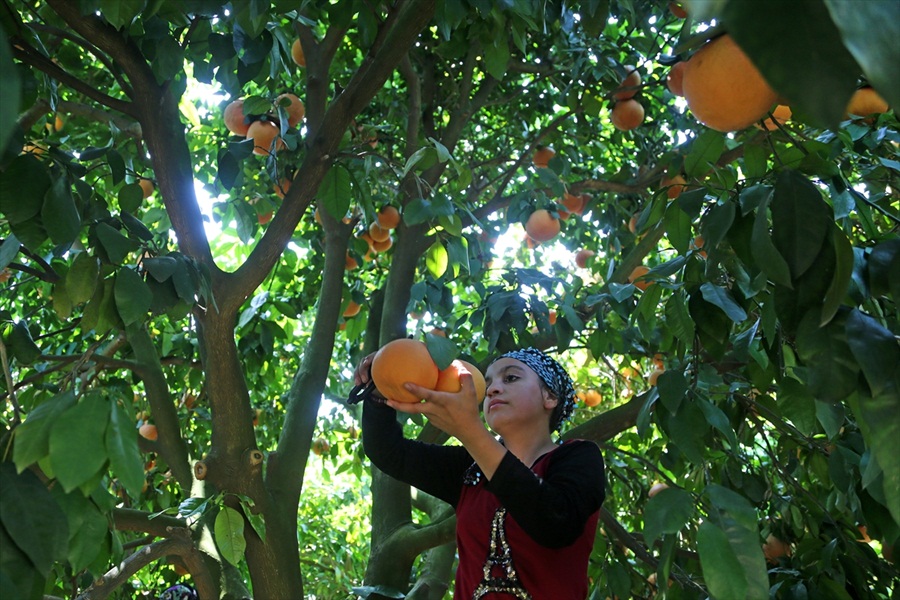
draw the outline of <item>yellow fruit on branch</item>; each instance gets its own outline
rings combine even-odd
[[[754,125],[758,128],[771,131],[776,130],[781,126],[783,126],[792,116],[791,108],[787,105],[779,104],[772,111],[771,117],[767,115],[761,125],[758,123]]]
[[[683,88],[683,83],[684,71],[687,63],[682,60],[671,67],[667,75],[666,82],[667,87],[673,95],[681,97],[684,95]]]
[[[389,205],[385,205],[378,211],[377,218],[379,224],[382,228],[389,229],[394,229],[400,224],[401,218],[400,212],[396,207]]]
[[[889,106],[885,100],[871,87],[863,87],[855,91],[848,104],[846,111],[847,115],[854,115],[864,117],[870,117],[875,114],[885,113],[889,110]],[[871,122],[871,119],[866,120]]]
[[[683,75],[683,93],[690,110],[700,122],[713,129],[724,132],[741,130],[761,119],[776,102],[778,96],[730,35],[725,34],[708,42],[695,53],[686,64]]]
[[[668,199],[672,200],[677,199],[686,188],[686,180],[681,174],[677,174],[671,178],[663,178],[660,183],[661,190],[665,188]]]
[[[139,428],[139,434],[146,439],[154,441],[158,439],[158,433],[157,426],[153,424],[149,423],[143,423]]]
[[[153,193],[155,187],[151,179],[144,178],[140,178],[138,182],[142,190],[143,198],[149,198]]]
[[[391,341],[378,350],[373,358],[371,368],[372,378],[379,392],[386,398],[400,402],[415,403],[422,400],[404,388],[403,383],[412,382],[429,389],[434,389],[439,377],[439,370],[425,344],[421,341],[403,338]]]
[[[596,254],[593,250],[585,249],[581,249],[576,253],[575,257],[575,261],[576,265],[580,268],[586,268],[590,259]]]
[[[633,269],[628,278],[628,283],[632,283],[636,287],[643,291],[655,282],[645,280],[640,278],[647,274],[650,269],[642,264]]]

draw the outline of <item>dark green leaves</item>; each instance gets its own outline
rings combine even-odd
[[[25,554],[34,566],[42,575],[47,576],[54,561],[64,558],[68,539],[68,524],[65,516],[43,483],[29,469],[17,474],[11,463],[4,462],[0,464],[0,520],[17,547]],[[4,553],[10,550],[4,545]]]
[[[0,152],[5,148],[14,129],[19,111],[21,88],[20,78],[12,59],[12,55],[5,31],[0,28],[0,80],[4,81],[0,89],[0,106],[5,107],[0,113]]]
[[[351,184],[350,175],[346,168],[340,165],[333,165],[323,179],[319,191],[318,198],[324,204],[325,208],[335,219],[340,220],[345,216],[350,206],[351,198]]]
[[[830,13],[847,49],[861,67],[869,83],[876,88],[891,106],[896,107],[900,106],[900,82],[897,77],[897,66],[900,62],[900,46],[897,42],[900,37],[900,5],[896,2],[865,2],[841,0],[824,0],[825,5]]]
[[[115,280],[114,291],[117,310],[125,326],[141,321],[146,317],[152,302],[152,294],[142,278],[133,269],[123,268],[118,273]]]
[[[49,236],[54,243],[61,245],[69,244],[75,240],[81,228],[81,218],[72,195],[70,186],[64,177],[55,178],[46,193],[41,212],[42,222]]]
[[[663,534],[674,534],[681,530],[694,513],[694,500],[688,492],[675,488],[668,488],[662,490],[648,501],[644,509],[644,534],[646,542],[650,545]]]
[[[12,160],[6,168],[0,172],[0,212],[13,224],[22,223],[40,214],[46,193],[51,188],[51,180],[41,162],[31,154],[27,153],[19,156]]]
[[[221,506],[219,512],[216,517],[214,526],[215,542],[222,556],[233,565],[237,565],[242,561],[247,542],[244,537],[244,521],[240,512],[228,506]]]
[[[109,419],[109,404],[100,394],[90,393],[83,397],[80,402],[66,411],[53,425],[50,431],[49,442],[50,463],[57,478],[67,493],[91,480],[99,471],[106,461],[105,433]]]
[[[774,244],[789,266],[792,278],[796,279],[803,275],[816,259],[833,222],[833,216],[828,205],[824,202],[818,189],[807,179],[795,171],[787,170],[780,173],[775,188],[772,203],[772,235]]]

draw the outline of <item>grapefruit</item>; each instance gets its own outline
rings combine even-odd
[[[252,139],[254,143],[253,153],[259,155],[265,156],[270,154],[273,148],[273,144],[277,138],[276,149],[281,151],[285,146],[279,135],[279,129],[272,121],[263,120],[252,122],[249,127],[246,135],[247,139]]]
[[[889,110],[889,106],[885,100],[871,87],[864,87],[855,91],[847,107],[846,112],[851,115],[866,117],[876,114],[884,113]]]
[[[303,120],[305,113],[305,107],[302,101],[294,93],[283,93],[276,98],[275,105],[283,107],[288,116],[288,123],[290,127],[294,127]]]
[[[559,220],[555,218],[545,209],[537,209],[529,217],[525,225],[525,230],[529,238],[537,242],[544,242],[553,239],[560,231],[560,224]]]
[[[403,388],[404,382],[412,382],[429,389],[434,389],[438,381],[439,371],[425,344],[421,341],[403,338],[389,342],[376,352],[371,365],[372,378],[379,392],[387,398],[399,402],[416,403],[422,399]]]
[[[547,168],[550,160],[555,156],[555,151],[551,148],[547,146],[539,146],[536,150],[533,157],[533,163],[536,167],[543,168]]]
[[[305,67],[306,63],[305,54],[301,43],[299,39],[296,39],[293,43],[291,49],[291,55],[293,60],[297,65],[301,67]]]
[[[617,89],[613,94],[613,98],[617,101],[627,100],[633,98],[636,94],[641,83],[641,78],[640,74],[634,66],[629,65],[624,67],[626,75]]]
[[[480,370],[474,365],[464,360],[456,359],[445,369],[440,371],[434,389],[438,391],[442,391],[454,393],[461,391],[461,384],[459,380],[461,370],[464,369],[470,372],[472,376],[478,402],[480,402],[484,399],[486,392],[486,382],[484,377]]]
[[[743,51],[734,41],[730,35],[726,34],[709,41],[695,53],[686,64],[683,75],[683,90],[685,99],[691,111],[700,122],[717,131],[726,132],[744,129],[762,118],[777,100],[777,95]]]
[[[632,99],[628,99],[616,103],[611,112],[611,121],[616,128],[622,131],[629,131],[635,129],[643,122],[645,114],[644,107],[636,100]]]
[[[246,136],[249,124],[245,119],[243,108],[244,101],[241,98],[228,104],[224,110],[223,117],[226,128],[235,135]]]

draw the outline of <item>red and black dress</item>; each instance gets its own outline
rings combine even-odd
[[[363,413],[363,440],[366,453],[375,465],[385,473],[447,502],[455,508],[457,516],[457,542],[459,558],[455,584],[455,600],[474,599],[584,600],[588,594],[587,567],[597,527],[600,507],[605,495],[605,479],[602,455],[595,443],[582,440],[570,440],[538,458],[530,469],[507,451],[491,481],[487,481],[464,447],[436,445],[405,439],[394,409],[367,401]]]

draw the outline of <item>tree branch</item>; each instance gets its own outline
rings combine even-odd
[[[163,514],[152,518],[148,512],[140,510],[124,508],[114,508],[111,514],[114,528],[119,531],[131,531],[147,533],[157,537],[166,537],[171,529],[185,528],[187,524],[183,519]]]

